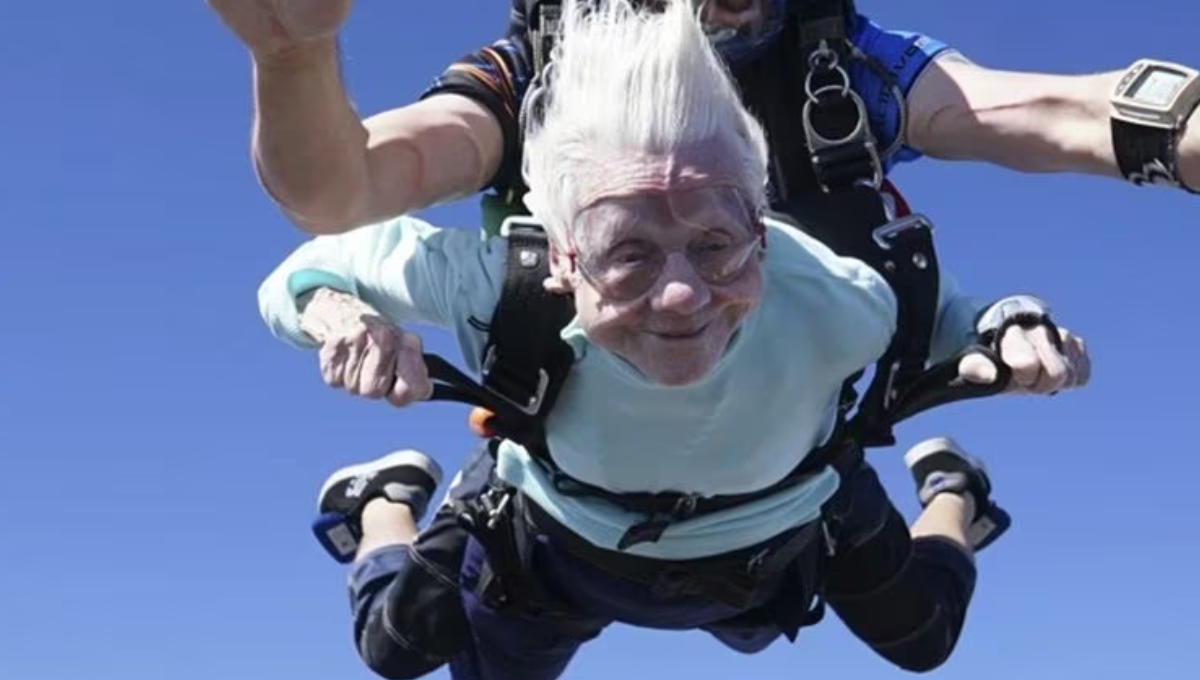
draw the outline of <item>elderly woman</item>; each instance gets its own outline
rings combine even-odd
[[[617,547],[639,517],[602,498],[567,492],[563,478],[612,493],[682,492],[702,499],[738,496],[773,487],[830,436],[843,380],[881,357],[896,327],[897,300],[879,274],[857,260],[844,258],[792,227],[763,218],[768,152],[762,129],[745,108],[685,2],[671,2],[663,13],[644,14],[616,1],[593,13],[570,12],[539,122],[529,130],[525,159],[533,214],[546,226],[552,245],[548,292],[572,297],[576,315],[560,335],[575,353],[571,373],[546,424],[545,441],[554,471],[514,440],[495,443],[496,473],[532,521],[519,524],[532,553],[525,576],[547,596],[537,612],[513,602],[502,608],[478,595],[490,557],[477,540],[468,544],[461,572],[463,636],[449,661],[455,678],[558,678],[579,646],[615,621],[657,628],[705,630],[736,650],[755,653],[805,623],[813,597],[822,594],[852,630],[880,654],[906,669],[930,669],[946,659],[957,639],[975,583],[973,552],[997,536],[989,483],[981,467],[944,440],[908,456],[924,510],[910,531],[861,457],[817,472],[778,492],[677,522],[653,541]],[[406,328],[423,322],[452,329],[470,366],[476,370],[503,278],[506,250],[501,243],[405,217],[338,236],[319,237],[296,250],[264,283],[259,293],[263,316],[276,335],[302,348],[320,348],[321,371],[330,385],[406,407],[432,391],[419,338]],[[419,594],[394,595],[416,555],[409,552],[413,525],[441,476],[436,464],[413,451],[338,472],[322,491],[322,508],[343,513],[361,534],[351,580],[360,650],[369,666],[387,676],[412,675],[407,657],[422,657],[397,626]],[[1052,343],[1046,327],[1010,326],[1001,341],[1002,357],[1014,370],[1013,390],[1051,392],[1086,383],[1088,370],[1082,343],[1065,331]],[[1000,325],[1008,299],[987,309],[960,295],[944,276],[933,355],[946,357],[972,343],[982,317]],[[741,601],[701,585],[728,565],[746,565],[763,556],[788,556]],[[985,371],[965,365],[965,378],[987,382]],[[631,578],[660,568],[662,580]]]

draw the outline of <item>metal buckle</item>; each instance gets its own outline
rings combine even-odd
[[[822,178],[823,152],[831,148],[855,145],[868,157],[872,170],[870,178],[862,178],[857,182],[878,189],[883,183],[883,168],[869,124],[869,119],[863,99],[852,89],[849,75],[839,63],[837,55],[823,40],[821,47],[810,56],[810,68],[804,83],[806,98],[802,111],[802,125],[819,186],[826,193],[830,193],[831,189]],[[813,108],[821,106],[821,98],[828,95],[843,99],[849,98],[854,105],[857,121],[850,132],[840,138],[828,138],[818,132],[812,120]],[[814,76],[818,71],[835,73],[842,82],[825,85],[814,89]]]
[[[519,398],[515,398],[500,391],[493,385],[488,384],[486,379],[490,374],[497,361],[496,347],[492,345],[487,349],[481,370],[487,390],[526,415],[533,416],[537,414],[543,401],[549,385],[549,375],[544,368],[538,368],[538,383],[534,393],[522,402]]]
[[[699,495],[694,493],[687,493],[680,496],[674,504],[669,514],[673,519],[680,520],[684,520],[689,519],[694,516],[698,505]]]
[[[502,491],[492,488],[483,497],[483,503],[486,508],[486,529],[494,529],[512,500],[514,493],[512,490],[507,488]],[[500,498],[498,502],[493,499],[493,496],[498,494]]]
[[[814,155],[823,150],[831,147],[860,142],[873,149],[874,145],[869,136],[865,105],[860,97],[852,91],[846,95],[855,103],[858,120],[854,128],[847,135],[837,138],[829,138],[822,135],[817,131],[811,120],[812,109],[817,100],[812,98],[805,102],[802,112],[802,121],[810,150]],[[841,88],[836,83],[822,87],[815,91],[819,97],[824,92]]]
[[[882,409],[886,412],[899,395],[896,386],[896,379],[901,367],[901,362],[897,360],[892,362],[888,369],[888,375],[883,394]]]
[[[515,233],[527,233],[533,235],[539,234],[546,235],[546,231],[542,223],[532,216],[518,215],[510,215],[504,219],[501,225],[498,234],[504,237],[508,237]]]
[[[879,247],[885,251],[892,249],[892,241],[901,234],[918,229],[933,230],[932,222],[924,215],[917,212],[894,220],[874,229],[872,233],[872,238]]]
[[[514,235],[522,235],[544,239],[549,238],[542,224],[533,217],[521,216],[508,216],[502,223],[499,230],[499,235],[503,238],[507,239]],[[523,268],[530,269],[537,267],[542,262],[537,250],[522,249],[516,252],[519,263]]]
[[[814,105],[819,105],[816,98],[809,98],[802,110],[802,123],[812,162],[816,171],[817,181],[823,191],[829,193],[830,189],[821,176],[820,168],[824,165],[822,157],[824,151],[833,148],[856,144],[869,158],[872,169],[870,180],[859,180],[876,189],[882,186],[883,178],[882,164],[869,128],[865,105],[860,96],[849,89],[846,94],[855,105],[857,120],[855,127],[847,134],[838,138],[828,138],[818,132],[812,122],[812,110]],[[840,85],[832,84],[817,89],[814,93],[818,98],[824,92],[843,89]]]
[[[505,219],[499,228],[499,235],[506,240],[514,235],[521,235],[548,240],[549,236],[540,222],[533,217],[519,216],[510,216]],[[529,249],[521,249],[515,253],[519,263],[523,268],[530,269],[536,268],[542,263],[538,251]]]

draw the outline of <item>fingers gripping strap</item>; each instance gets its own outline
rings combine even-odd
[[[954,402],[997,395],[1008,389],[1013,370],[1003,361],[1001,354],[1001,342],[1008,329],[1014,326],[1030,329],[1041,326],[1045,329],[1050,340],[1059,351],[1063,352],[1063,343],[1060,332],[1048,315],[1029,312],[1019,312],[1006,317],[998,328],[985,332],[980,339],[985,344],[969,346],[945,361],[929,369],[910,384],[906,384],[889,410],[889,422],[896,423],[926,410]],[[982,384],[969,383],[959,376],[959,365],[962,359],[970,354],[979,354],[991,363],[997,373],[992,383]]]
[[[1016,326],[1029,330],[1042,326],[1046,331],[1049,340],[1060,352],[1064,351],[1062,336],[1058,328],[1048,314],[1023,311],[1008,315],[994,331],[986,331],[981,338],[990,345],[995,352],[999,354],[1004,336],[1010,328]]]

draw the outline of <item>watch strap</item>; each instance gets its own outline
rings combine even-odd
[[[1183,189],[1191,193],[1200,193],[1185,185],[1180,178],[1178,164],[1179,153],[1178,146],[1183,131],[1179,129],[1170,129],[1133,123],[1113,117],[1111,121],[1112,143],[1118,167],[1123,177],[1136,185],[1164,185]]]

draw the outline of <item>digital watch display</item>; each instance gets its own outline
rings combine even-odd
[[[1200,72],[1170,63],[1144,59],[1135,63],[1122,77],[1111,99],[1114,117],[1131,123],[1149,125],[1170,129],[1177,129],[1200,102]]]

